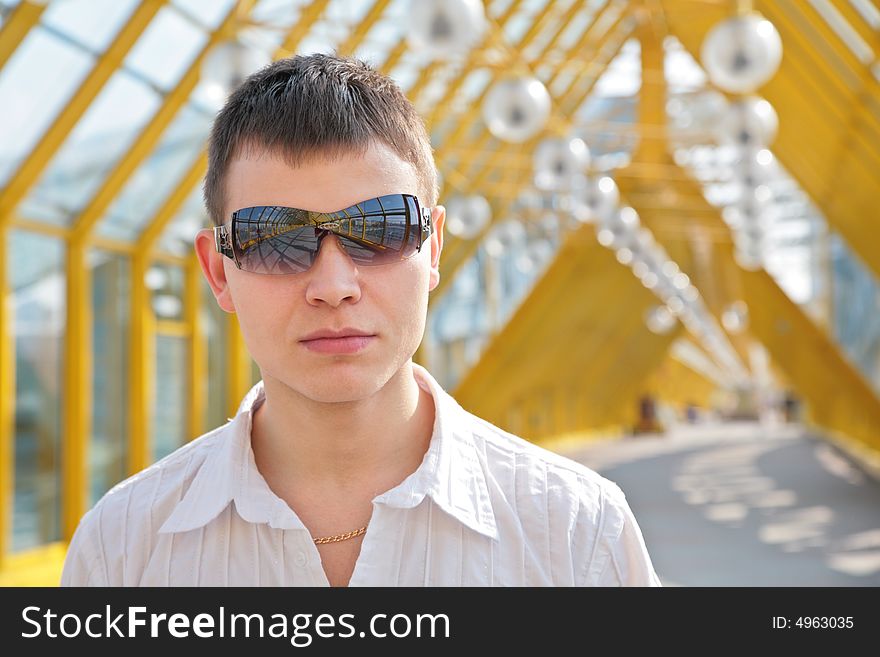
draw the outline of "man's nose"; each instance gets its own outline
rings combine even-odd
[[[310,270],[306,293],[309,302],[314,303],[322,301],[334,307],[338,306],[344,299],[349,299],[355,302],[360,298],[361,291],[356,267],[350,257],[341,245],[340,238],[336,235],[325,233],[319,240],[318,253]]]

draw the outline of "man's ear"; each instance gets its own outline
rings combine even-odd
[[[432,224],[434,229],[430,238],[431,250],[431,266],[429,290],[430,291],[436,288],[440,280],[439,263],[443,245],[443,232],[445,221],[445,207],[441,205],[437,205],[432,210]]]
[[[226,257],[216,251],[213,231],[210,227],[199,231],[196,235],[194,241],[194,247],[203,273],[210,286],[219,306],[228,313],[236,312],[227,280],[224,261]]]

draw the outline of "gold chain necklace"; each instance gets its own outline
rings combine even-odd
[[[342,541],[364,534],[368,526],[365,526],[360,529],[332,536],[313,539],[316,544],[322,544]]]

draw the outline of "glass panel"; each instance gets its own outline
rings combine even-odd
[[[204,206],[201,187],[199,185],[190,195],[178,214],[168,225],[158,243],[159,250],[181,256],[185,256],[194,252],[194,237],[199,230],[211,225]]]
[[[179,8],[185,12],[190,16],[198,20],[205,27],[212,30],[219,26],[233,4],[234,0],[173,0],[173,5]]]
[[[125,65],[134,71],[143,75],[164,90],[170,90],[178,81],[207,41],[207,35],[172,9],[162,8],[125,60]]]
[[[54,2],[49,5],[42,16],[41,22],[69,36],[95,52],[104,52],[138,4],[138,0],[64,0],[60,2]]]
[[[401,40],[405,38],[404,32],[407,21],[409,2],[405,0],[393,0],[386,8],[379,20],[375,23],[359,46],[355,51],[354,55],[369,62],[376,67],[380,67],[386,60],[389,53],[396,48]]]
[[[183,310],[184,276],[182,267],[156,263],[147,271],[145,283],[152,292],[152,306],[157,320],[183,321]]]
[[[213,117],[188,106],[183,108],[166,132],[155,151],[130,179],[99,225],[98,232],[101,236],[129,241],[134,240],[151,220],[179,181],[180,177],[192,166],[204,146]]]
[[[36,26],[18,47],[0,72],[0,98],[7,99],[0,106],[0,186],[5,184],[21,162],[32,149],[90,70],[93,63],[91,56],[49,34]]]
[[[201,294],[200,322],[207,347],[207,378],[205,392],[206,396],[202,426],[206,432],[225,424],[228,418],[227,410],[228,344],[228,330],[229,314],[220,308],[206,280],[202,277],[200,286]]]
[[[153,412],[153,460],[157,461],[171,453],[186,442],[186,408],[189,397],[187,386],[187,367],[188,347],[186,339],[178,336],[156,335],[156,374],[154,395],[155,405]]]
[[[871,272],[837,233],[830,233],[830,246],[831,273],[833,288],[833,316],[834,335],[842,346],[844,352],[873,386],[875,391],[880,392],[880,284]]]
[[[20,0],[0,0],[0,27],[6,19],[11,13],[14,8],[19,4]]]
[[[116,73],[90,107],[49,165],[38,183],[22,204],[22,214],[28,218],[68,226],[93,197],[106,178],[159,107],[162,98],[143,83],[120,71]]]
[[[93,331],[93,364],[92,435],[89,453],[90,465],[90,507],[115,484],[125,478],[127,471],[126,460],[128,403],[130,288],[130,264],[127,257],[94,249],[89,255],[91,272],[94,326]]]
[[[13,229],[10,236],[9,254],[4,254],[12,287],[16,378],[15,383],[14,496],[12,551],[16,552],[60,540],[60,471],[61,397],[63,382],[62,360],[66,305],[65,300],[64,245],[60,240]]]

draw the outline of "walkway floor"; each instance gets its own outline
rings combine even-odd
[[[864,471],[839,448],[798,426],[769,426],[742,424],[682,427],[662,436],[641,436],[598,442],[562,452],[621,485],[640,525],[659,576],[666,586],[880,586],[880,483]]]

